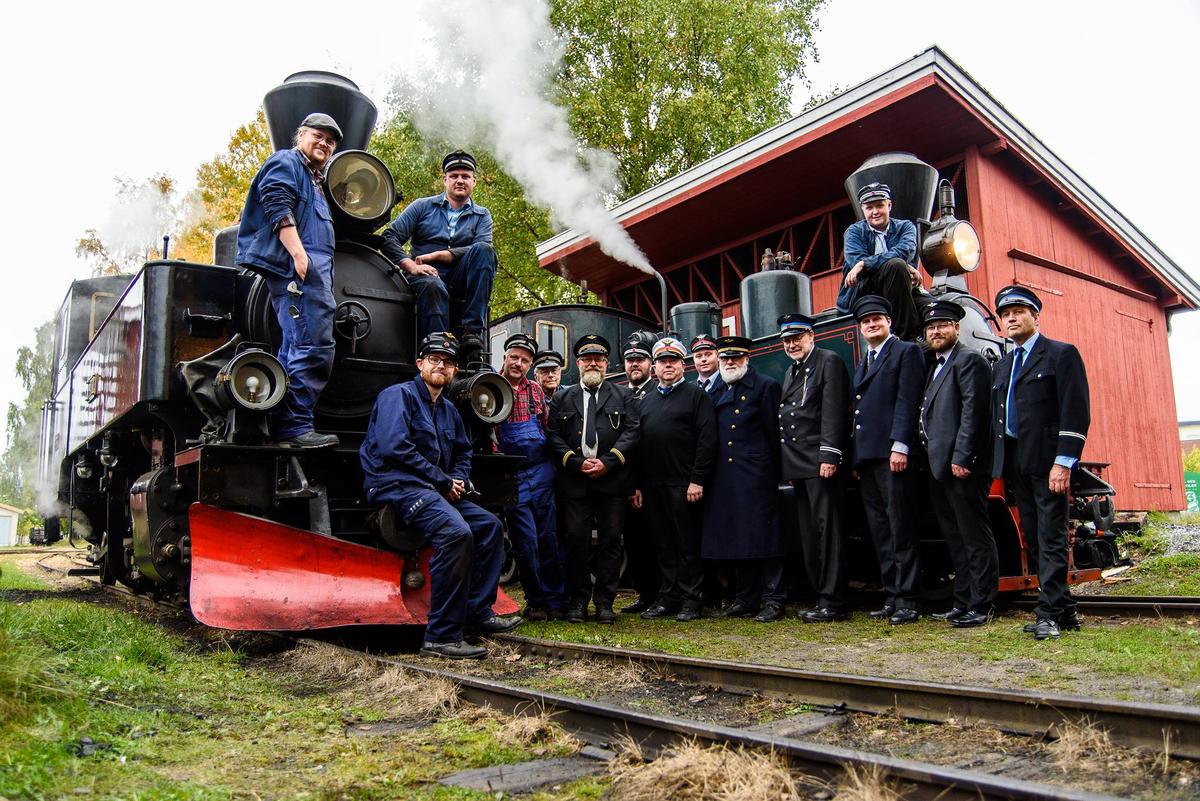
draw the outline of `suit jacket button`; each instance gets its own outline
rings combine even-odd
[[[731,430],[735,430],[736,428],[736,424],[731,424],[730,427]]]
[[[740,409],[735,409],[734,412],[735,415],[739,415],[740,413]]]
[[[862,429],[861,428],[861,425],[855,425],[855,429],[858,430]]]
[[[732,441],[728,441],[726,445],[732,447],[733,443]]]
[[[779,408],[783,409],[785,405],[784,403],[780,403],[779,406]]]
[[[728,457],[728,462],[731,463],[735,460],[731,457],[729,459]]]

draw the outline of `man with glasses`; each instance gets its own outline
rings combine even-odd
[[[534,373],[536,379],[547,399],[551,399],[559,388],[561,384],[561,378],[564,359],[558,352],[551,350],[544,350],[537,353],[534,360]]]
[[[458,410],[444,394],[457,372],[458,343],[450,333],[438,332],[426,336],[420,344],[417,363],[419,373],[413,380],[387,387],[376,400],[364,441],[359,452],[368,502],[376,506],[391,504],[398,520],[408,527],[421,530],[434,550],[430,563],[430,606],[421,654],[450,658],[484,658],[486,649],[466,642],[466,638],[509,631],[522,622],[520,616],[500,617],[493,613],[503,558],[502,526],[497,517],[468,499],[476,494],[470,483],[471,443]]]
[[[841,360],[834,352],[816,347],[812,318],[798,313],[783,315],[777,320],[785,353],[793,362],[784,379],[779,414],[783,480],[789,480],[794,488],[802,553],[809,581],[818,596],[817,606],[800,614],[802,620],[817,623],[843,620],[849,616],[846,610],[844,547],[842,536],[842,471],[849,410],[848,373]]]
[[[260,274],[266,282],[283,338],[277,355],[288,374],[288,392],[271,419],[272,434],[279,445],[294,447],[327,447],[339,444],[336,435],[316,433],[313,428],[313,411],[332,371],[334,356],[333,321],[335,306],[332,286],[335,237],[331,214],[322,190],[326,167],[343,135],[337,123],[327,113],[309,113],[295,133],[293,149],[276,151],[259,170],[249,190],[239,225],[237,263]]]
[[[489,302],[497,267],[497,257],[492,244],[493,220],[488,209],[474,203],[471,197],[476,184],[476,159],[460,149],[449,154],[442,161],[444,193],[413,200],[384,232],[381,247],[384,254],[405,272],[409,283],[417,293],[419,335],[460,327],[462,338],[461,358],[466,366],[478,360],[482,351],[484,331],[487,327]],[[451,293],[465,300],[461,321],[450,320],[449,299]],[[411,252],[404,247],[411,242]]]

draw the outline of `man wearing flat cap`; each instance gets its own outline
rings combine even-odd
[[[844,542],[842,528],[843,469],[849,411],[849,379],[845,365],[834,352],[816,347],[813,319],[799,313],[782,315],[778,320],[783,349],[793,362],[784,379],[779,410],[779,424],[782,461],[781,477],[794,486],[802,553],[809,582],[819,598],[815,607],[801,614],[801,619],[817,623],[846,619]]]
[[[417,293],[418,327],[422,336],[431,331],[460,330],[462,339],[462,358],[465,365],[477,360],[481,353],[497,259],[492,243],[493,221],[490,212],[470,199],[476,183],[476,162],[473,156],[461,150],[446,155],[442,163],[444,193],[412,201],[384,232],[381,248],[384,254],[404,271],[409,283]],[[450,320],[450,294],[465,300],[462,320]]]
[[[628,577],[638,596],[637,600],[621,609],[622,614],[642,614],[657,607],[660,579],[654,543],[647,518],[640,507],[635,506],[627,512],[623,535]],[[652,377],[651,354],[656,338],[650,331],[637,331],[626,338],[622,351],[627,386],[639,408],[642,401],[657,385]]]
[[[884,606],[869,613],[873,619],[885,619],[894,625],[913,623],[919,619],[917,587],[918,569],[918,542],[911,526],[909,509],[912,487],[909,453],[917,444],[917,419],[925,366],[919,346],[899,339],[891,333],[891,306],[885,298],[869,295],[860,297],[853,308],[867,350],[855,369],[853,385],[854,396],[851,432],[854,469],[858,472],[860,495],[877,554],[885,596]]]
[[[690,345],[693,364],[697,371],[696,383],[707,392],[711,390],[717,381],[719,369],[715,338],[709,334],[703,333],[694,337]]]
[[[1035,621],[1024,628],[1038,640],[1059,638],[1061,628],[1076,629],[1080,626],[1076,606],[1067,582],[1070,473],[1081,457],[1090,424],[1090,393],[1084,364],[1075,346],[1040,335],[1041,300],[1030,288],[1012,284],[997,293],[995,306],[1002,332],[1017,346],[993,367],[991,399],[995,436],[992,475],[1003,476],[1006,488],[1015,495],[1026,547],[1037,572],[1040,587]]]
[[[932,615],[962,629],[988,624],[993,615],[999,576],[998,555],[990,521],[987,500],[991,482],[992,442],[990,395],[991,369],[983,356],[959,343],[960,322],[965,313],[959,304],[940,299],[924,308],[924,336],[936,358],[927,378],[918,418],[919,435],[926,450],[931,477],[930,490],[932,504],[954,568],[954,596],[951,611]]]
[[[293,447],[327,447],[339,444],[336,435],[316,433],[313,428],[313,411],[330,376],[334,359],[333,319],[335,308],[332,284],[335,238],[332,217],[323,193],[326,167],[343,135],[336,122],[326,113],[310,113],[295,132],[293,149],[276,151],[260,168],[248,192],[239,225],[236,263],[260,274],[266,282],[282,336],[278,357],[288,374],[288,390],[283,403],[274,411],[270,425],[276,444]]]
[[[657,602],[640,614],[647,619],[675,615],[678,622],[688,622],[702,616],[701,505],[713,466],[716,448],[715,416],[709,395],[698,385],[684,378],[685,349],[680,341],[667,336],[654,344],[652,352],[657,374],[657,385],[640,401],[641,435],[634,506],[642,510],[654,548],[658,587]]]
[[[749,365],[750,338],[724,335],[717,340],[721,375],[711,394],[714,404],[717,433],[717,457],[703,525],[702,558],[730,561],[736,576],[736,598],[719,613],[724,617],[752,617],[760,623],[782,619],[784,612],[783,557],[785,553],[779,516],[778,491],[780,463],[778,414],[781,392],[780,384]]]
[[[547,399],[551,399],[561,385],[562,370],[564,363],[564,359],[558,352],[551,350],[544,350],[537,353],[534,360],[534,372],[536,380],[541,387]]]
[[[510,416],[495,428],[499,452],[525,459],[517,473],[518,483],[517,504],[504,509],[512,551],[526,602],[523,618],[537,621],[555,619],[565,612],[562,562],[558,545],[554,488],[555,468],[550,456],[545,434],[548,417],[548,403],[539,385],[527,377],[538,346],[528,334],[516,333],[506,340],[501,373],[513,389],[514,403]]]
[[[891,218],[892,201],[890,187],[881,183],[870,183],[860,190],[858,199],[864,218],[850,226],[844,234],[844,251],[843,278],[836,302],[837,308],[844,313],[852,313],[857,299],[871,294],[886,297],[892,309],[893,334],[904,340],[914,340],[920,332],[921,325],[912,290],[920,284],[920,275],[916,268],[917,234],[915,225],[910,221]]]
[[[375,506],[389,505],[401,524],[422,531],[434,551],[430,564],[430,606],[421,654],[450,658],[484,658],[486,649],[465,641],[470,636],[507,632],[521,623],[520,617],[500,617],[493,613],[503,556],[502,524],[495,516],[470,500],[471,443],[457,409],[444,393],[457,372],[458,343],[450,333],[436,332],[425,337],[420,344],[417,362],[419,373],[414,379],[389,387],[378,395],[359,454],[368,502]]]
[[[556,482],[564,539],[564,560],[566,568],[566,620],[577,624],[586,620],[589,597],[594,603],[597,623],[612,624],[617,619],[612,607],[616,593],[621,561],[621,538],[630,494],[634,491],[631,459],[639,437],[639,420],[635,401],[627,388],[605,380],[611,347],[604,337],[591,333],[578,338],[573,347],[581,382],[556,393],[550,405],[547,435],[554,462],[559,468]],[[594,587],[589,569],[593,528],[597,533],[593,566],[595,574]]]

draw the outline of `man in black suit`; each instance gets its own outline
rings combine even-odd
[[[716,338],[706,333],[701,333],[693,338],[690,344],[692,355],[693,364],[697,371],[696,383],[700,385],[705,391],[710,391],[717,381],[719,369]]]
[[[635,506],[627,511],[623,534],[623,542],[627,566],[627,575],[639,599],[619,610],[623,614],[640,614],[656,608],[660,586],[660,577],[654,540],[647,517],[640,508]],[[652,378],[651,353],[656,338],[650,331],[636,331],[627,338],[622,349],[627,386],[637,405],[656,387],[656,381]]]
[[[852,444],[861,497],[879,562],[886,597],[883,607],[870,613],[871,618],[886,619],[894,625],[916,622],[920,616],[917,606],[918,544],[910,525],[907,494],[910,490],[909,451],[917,442],[917,416],[925,366],[919,346],[899,339],[891,333],[891,306],[885,298],[870,295],[857,299],[853,310],[868,348],[855,371]]]
[[[556,478],[565,539],[567,608],[564,617],[570,622],[584,622],[589,596],[594,601],[597,622],[610,624],[617,620],[612,608],[619,578],[622,532],[629,497],[633,490],[633,473],[629,461],[639,438],[639,421],[636,405],[628,389],[604,381],[611,346],[604,338],[590,333],[577,340],[573,349],[580,375],[580,383],[556,392],[550,406],[547,439],[555,462],[561,467]],[[589,555],[594,522],[598,535],[594,564],[596,582],[593,589],[589,572]]]
[[[1024,628],[1039,640],[1059,637],[1061,628],[1079,628],[1075,601],[1067,584],[1068,546],[1068,493],[1071,471],[1081,456],[1090,424],[1089,386],[1083,362],[1075,346],[1043,337],[1038,330],[1043,303],[1028,287],[1013,285],[999,291],[995,304],[1003,332],[1016,343],[1016,348],[993,367],[992,405],[995,434],[993,475],[1003,475],[1006,486],[1016,498],[1023,535],[1031,563],[1036,566],[1040,589],[1035,621]]]
[[[839,468],[843,461],[849,408],[848,375],[842,361],[832,351],[816,348],[812,318],[798,314],[787,314],[778,319],[784,351],[794,361],[783,382],[779,419],[783,479],[791,481],[795,491],[802,550],[809,581],[818,595],[817,607],[800,613],[801,619],[811,622],[829,622],[846,618],[844,591],[845,564],[842,537],[842,482]]]
[[[932,616],[962,628],[982,626],[991,620],[998,587],[998,555],[986,503],[991,480],[990,367],[982,355],[959,344],[960,323],[965,313],[960,305],[947,301],[937,301],[927,306],[923,314],[925,338],[937,358],[927,381],[919,417],[919,432],[928,456],[931,478],[930,491],[937,520],[944,536],[955,571],[953,609]]]

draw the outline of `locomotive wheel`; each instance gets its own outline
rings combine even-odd
[[[124,546],[120,543],[116,548],[112,547],[108,531],[102,535],[101,556],[98,563],[100,579],[103,584],[110,585],[118,582],[138,593],[148,592],[153,586],[153,582],[141,577],[135,579],[127,559]]]

